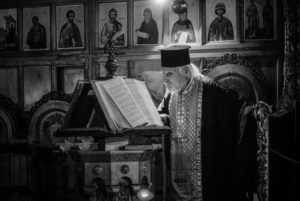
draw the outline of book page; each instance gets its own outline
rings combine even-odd
[[[188,36],[188,32],[181,32],[179,38],[178,42],[179,44],[186,43]]]
[[[99,103],[100,103],[102,109],[109,124],[109,127],[113,130],[119,130],[122,128],[130,128],[130,126],[128,122],[113,101],[110,96],[103,87],[100,82],[102,81],[91,81],[92,86],[94,90]]]
[[[123,78],[119,77],[115,77],[115,78],[108,80],[99,82],[110,96],[112,100],[116,105],[121,112],[128,121],[132,128],[138,126],[146,125],[147,121],[138,105],[127,86]]]
[[[147,88],[144,82],[143,81],[139,81],[135,79],[124,79],[133,96],[139,105],[148,122],[147,126],[148,125],[152,125],[163,126],[163,124],[160,117],[156,107],[155,106]]]
[[[137,36],[143,38],[148,39],[148,34],[144,32],[138,31],[137,34]]]

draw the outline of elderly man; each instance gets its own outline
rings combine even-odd
[[[239,171],[235,167],[235,161],[237,142],[240,136],[239,127],[239,116],[243,103],[234,91],[221,88],[217,83],[199,73],[197,67],[190,63],[189,50],[189,46],[181,46],[178,45],[165,48],[161,50],[161,59],[162,71],[164,75],[164,81],[169,94],[165,100],[160,106],[160,110],[165,112],[164,117],[168,116],[171,129],[172,130],[170,146],[171,153],[170,160],[171,187],[169,200],[179,200],[232,201],[236,194],[234,191],[234,183],[238,182],[234,175]]]

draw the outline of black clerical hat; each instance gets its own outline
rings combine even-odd
[[[190,64],[190,60],[189,51],[190,46],[186,45],[176,45],[161,49],[161,66],[164,67],[170,68],[174,67],[178,67]]]

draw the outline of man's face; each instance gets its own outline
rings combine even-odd
[[[182,67],[170,68],[164,68],[163,66],[162,71],[162,72],[164,76],[164,83],[168,90],[171,91],[175,91],[179,90],[182,86],[182,84],[186,81],[186,77],[183,76],[179,71],[180,68],[182,68]]]
[[[149,12],[145,12],[144,14],[144,18],[147,23],[149,23],[151,18],[151,14]]]
[[[67,17],[69,22],[73,22],[74,18],[74,14],[73,13],[69,13]]]
[[[116,17],[117,17],[117,13],[113,11],[114,12],[110,12],[109,15],[110,22],[111,21],[115,21]]]
[[[218,17],[219,16],[223,16],[224,12],[223,13],[223,9],[218,9],[217,12]]]
[[[32,19],[33,24],[37,24],[38,22],[38,18],[34,17]]]

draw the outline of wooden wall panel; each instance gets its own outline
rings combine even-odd
[[[2,68],[4,69],[0,69],[0,93],[9,98],[15,103],[17,104],[18,100],[18,81],[17,77],[18,72],[17,68]]]
[[[37,101],[45,94],[51,91],[51,72],[50,67],[25,67],[24,70],[24,105],[25,111],[28,111],[34,104]]]
[[[73,92],[76,86],[78,80],[83,80],[84,78],[84,70],[82,69],[70,69],[66,68],[65,70],[64,68],[64,92],[69,94]]]
[[[135,64],[134,71],[135,77],[140,77],[143,71],[161,71],[161,61],[159,60],[144,60],[140,61],[136,61]]]

